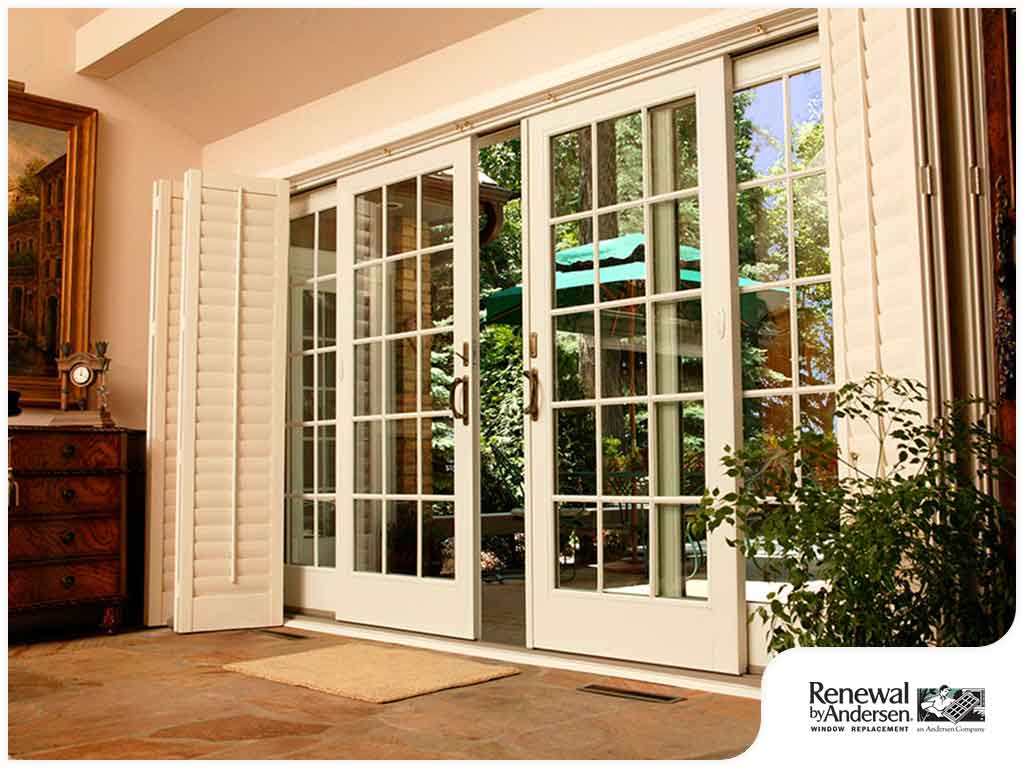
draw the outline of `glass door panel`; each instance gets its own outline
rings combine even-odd
[[[732,342],[735,272],[731,257],[728,121],[731,115],[724,60],[715,60],[554,110],[529,120],[531,200],[542,201],[531,212],[531,325],[539,336],[537,366],[545,399],[531,431],[532,477],[533,643],[536,647],[738,673],[745,668],[745,629],[738,556],[721,529],[709,540],[693,517],[705,485],[729,485],[717,462],[726,444],[735,445],[738,384]]]
[[[337,212],[334,202],[314,198],[298,202],[301,212],[290,221],[289,276],[289,331],[288,396],[286,436],[285,562],[292,566],[333,568],[335,564],[335,458],[337,326],[336,233]]]
[[[340,237],[339,272],[342,288],[339,317],[342,351],[350,377],[340,376],[339,400],[341,457],[338,471],[342,492],[337,617],[342,620],[470,638],[478,636],[478,542],[475,510],[477,497],[476,340],[478,291],[475,281],[476,215],[475,152],[469,139],[347,177],[339,182]]]

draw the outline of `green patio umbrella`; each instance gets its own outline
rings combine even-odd
[[[599,242],[600,269],[598,274],[600,285],[608,286],[646,279],[646,266],[642,258],[644,235],[632,234]],[[592,264],[593,244],[589,243],[556,252],[555,261],[558,268],[555,275],[556,291],[561,294],[592,289],[594,282],[594,270],[583,265]],[[496,292],[486,299],[484,324],[519,325],[522,320],[522,284]],[[678,248],[680,265],[689,263],[699,266],[700,250],[691,246],[682,245]],[[699,269],[692,269],[681,266],[679,272],[680,282],[699,287],[702,278]],[[738,283],[742,286],[758,285],[756,281],[741,277]],[[586,298],[581,303],[590,303]]]

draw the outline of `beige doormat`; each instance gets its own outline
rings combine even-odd
[[[277,682],[304,687],[327,693],[373,703],[387,703],[446,689],[471,685],[514,675],[520,673],[516,667],[485,664],[446,654],[414,649],[385,647],[358,642],[350,642],[311,651],[223,665],[224,669]]]

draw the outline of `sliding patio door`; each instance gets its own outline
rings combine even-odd
[[[745,671],[745,622],[740,555],[725,541],[732,533],[723,528],[708,536],[693,515],[704,487],[729,487],[719,460],[726,445],[736,445],[738,390],[736,268],[732,255],[731,76],[727,60],[717,59],[554,109],[529,120],[530,328],[538,334],[539,413],[531,428],[532,641],[533,647],[732,673]]]
[[[478,492],[477,333],[478,324],[476,163],[474,141],[469,138],[340,179],[338,185],[339,301],[338,321],[342,365],[338,373],[340,490],[336,616],[340,620],[466,638],[479,636]]]

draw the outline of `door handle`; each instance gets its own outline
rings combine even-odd
[[[449,407],[452,412],[454,418],[457,420],[461,419],[464,425],[469,425],[469,375],[454,378],[449,388]],[[456,405],[456,391],[461,384],[462,386],[462,413],[459,412]]]
[[[539,376],[536,369],[532,368],[526,371],[523,371],[523,375],[528,379],[530,387],[529,398],[526,408],[526,413],[530,416],[532,421],[537,421],[540,415],[539,402]]]

